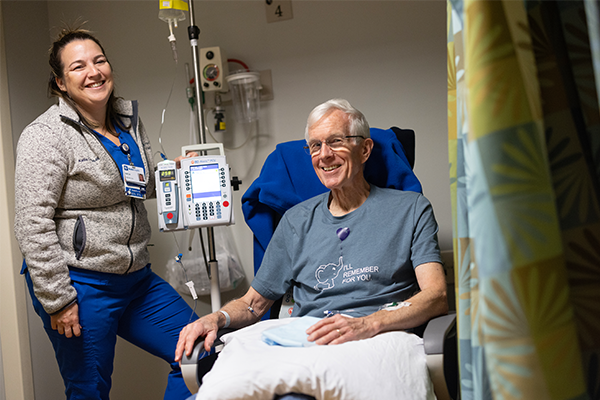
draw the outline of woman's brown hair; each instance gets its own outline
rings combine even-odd
[[[96,37],[92,35],[90,31],[80,28],[63,28],[49,50],[49,63],[51,70],[48,86],[48,97],[60,97],[75,110],[84,124],[90,128],[94,129],[100,126],[90,121],[81,114],[75,101],[69,96],[67,92],[60,89],[56,81],[57,78],[64,79],[64,67],[62,63],[61,56],[63,49],[70,43],[77,40],[91,40],[99,46],[112,70],[112,66],[108,60],[104,48]],[[113,90],[109,98],[107,105],[107,111],[104,123],[107,129],[112,129],[113,124],[117,124],[122,129],[126,130],[129,128],[124,125],[115,109],[116,97]]]

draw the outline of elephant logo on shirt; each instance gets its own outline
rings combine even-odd
[[[318,284],[314,286],[315,290],[320,291],[330,289],[334,287],[334,281],[342,270],[343,268],[343,260],[341,256],[337,264],[330,263],[325,265],[322,265],[318,267],[315,273],[316,280],[318,281]]]

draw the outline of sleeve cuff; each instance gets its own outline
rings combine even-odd
[[[59,310],[53,313],[52,313],[48,315],[52,316],[56,315],[60,313],[72,305],[77,303],[77,298],[75,298],[64,306]]]

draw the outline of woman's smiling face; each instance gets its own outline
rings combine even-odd
[[[75,102],[82,112],[92,115],[105,111],[108,100],[113,90],[112,68],[102,50],[93,40],[75,40],[66,45],[62,51],[60,57],[63,68],[63,78],[56,77],[56,82],[59,88],[67,93]]]

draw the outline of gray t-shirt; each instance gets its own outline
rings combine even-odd
[[[325,311],[337,311],[356,316],[368,315],[376,311],[384,304],[409,298],[418,290],[414,268],[426,262],[441,262],[437,237],[438,228],[430,202],[421,194],[371,186],[369,197],[357,210],[341,217],[333,217],[327,207],[329,192],[303,202],[288,210],[282,218],[269,244],[260,268],[252,283],[254,289],[268,299],[277,300],[292,286],[295,304],[292,316],[302,316],[307,315],[323,317]]]

